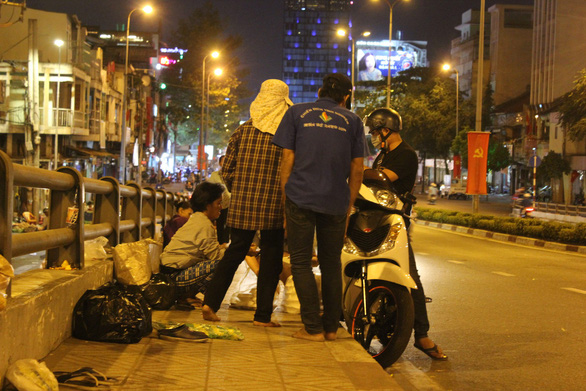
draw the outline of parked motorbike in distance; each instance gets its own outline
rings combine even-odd
[[[342,255],[342,275],[344,284],[343,301],[343,314],[348,332],[385,368],[394,363],[403,353],[410,339],[414,320],[414,309],[410,289],[417,289],[415,283],[409,273],[409,243],[408,232],[410,221],[410,212],[416,200],[412,194],[398,195],[387,176],[378,170],[367,169],[352,213],[350,217]]]

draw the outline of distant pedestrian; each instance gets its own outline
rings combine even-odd
[[[273,139],[273,143],[283,148],[283,157],[281,173],[281,186],[286,197],[285,204],[288,247],[294,284],[299,299],[301,317],[304,327],[295,333],[293,337],[316,341],[335,340],[341,314],[342,292],[341,255],[348,215],[362,182],[365,139],[362,122],[359,117],[345,108],[352,92],[352,83],[345,75],[335,73],[326,76],[318,93],[319,98],[316,102],[293,105],[286,113]],[[319,265],[322,275],[323,316],[320,316],[320,301],[311,263],[313,250],[314,233],[317,239]]]
[[[257,307],[254,317],[253,325],[269,327],[279,327],[278,323],[271,321],[273,309],[273,299],[282,269],[282,263],[284,232],[283,225],[283,207],[281,201],[280,174],[281,149],[271,143],[272,138],[285,112],[292,103],[288,96],[289,90],[287,85],[280,80],[270,79],[262,83],[259,93],[251,105],[250,110],[251,118],[236,129],[229,142],[221,173],[226,185],[232,196],[226,224],[230,227],[231,242],[214,275],[205,295],[202,313],[204,319],[212,321],[220,321],[216,313],[219,309],[229,286],[239,265],[248,253],[256,232],[260,229],[260,243],[261,259],[258,277],[257,296]]]

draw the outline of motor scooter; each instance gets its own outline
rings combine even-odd
[[[410,339],[414,320],[414,309],[410,289],[418,289],[409,272],[409,245],[408,231],[410,224],[410,212],[416,201],[415,197],[409,193],[402,195],[397,194],[391,182],[383,172],[367,168],[364,173],[363,181],[350,218],[341,258],[344,287],[343,298],[343,314],[348,332],[384,367],[390,366],[402,355]]]

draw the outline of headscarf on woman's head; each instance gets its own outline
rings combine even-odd
[[[259,93],[250,106],[250,112],[253,126],[262,132],[269,133],[274,135],[281,120],[287,110],[293,103],[289,98],[289,88],[283,81],[276,79],[269,79],[262,83]]]

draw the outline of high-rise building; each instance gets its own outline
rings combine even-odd
[[[335,72],[350,75],[351,61],[351,49],[347,35],[341,38],[337,33],[338,29],[349,29],[349,14],[350,0],[286,0],[284,15],[285,19],[284,28],[283,63],[283,80],[289,85],[291,98],[294,103],[306,102],[315,100],[323,78],[326,74]]]

